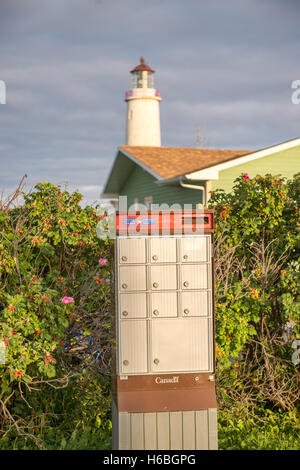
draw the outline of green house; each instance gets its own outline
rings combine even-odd
[[[246,172],[250,178],[258,175],[272,174],[290,178],[300,171],[300,137],[271,147],[255,151],[245,150],[229,150],[180,148],[140,146],[131,146],[127,145],[119,147],[111,170],[103,190],[102,197],[116,202],[120,196],[127,196],[127,207],[138,204],[150,208],[153,204],[158,205],[166,204],[170,206],[178,203],[182,208],[184,204],[206,204],[209,198],[210,191],[218,188],[230,191],[236,178]]]

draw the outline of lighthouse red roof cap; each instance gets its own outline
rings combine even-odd
[[[140,59],[140,64],[133,69],[130,73],[140,72],[145,71],[153,73],[155,72],[149,65],[145,64],[144,58],[142,56]]]

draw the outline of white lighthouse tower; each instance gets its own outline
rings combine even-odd
[[[160,92],[155,90],[154,85],[154,71],[145,63],[143,58],[140,58],[140,64],[131,71],[132,77],[131,86],[131,90],[126,92],[125,99],[127,103],[126,145],[135,146],[161,146],[160,116],[159,103],[161,101]]]

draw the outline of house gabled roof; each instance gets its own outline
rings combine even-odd
[[[157,147],[135,146],[122,145],[118,149],[116,157],[102,194],[102,197],[113,197],[118,195],[136,164],[141,167],[155,178],[157,183],[168,184],[173,181],[177,181],[184,176],[192,180],[205,180],[218,179],[218,172],[224,169],[264,157],[296,146],[300,146],[300,138],[296,138],[261,150],[232,150],[181,148],[173,147]]]
[[[168,179],[203,169],[231,160],[235,159],[252,152],[248,150],[228,150],[189,148],[161,147],[129,146],[120,146],[120,149],[131,155],[144,166],[163,179]]]

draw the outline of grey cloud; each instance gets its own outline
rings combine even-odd
[[[0,158],[3,168],[0,187],[14,186],[25,171],[32,180],[68,181],[71,187],[80,187],[88,199],[99,196],[97,189],[103,185],[115,155],[117,146],[125,142],[125,112],[124,93],[130,86],[130,72],[142,54],[156,71],[156,86],[162,92],[161,121],[163,144],[171,146],[193,146],[196,138],[196,127],[199,123],[204,133],[209,137],[210,146],[222,148],[258,148],[299,136],[300,106],[291,105],[291,80],[300,79],[298,56],[299,40],[299,9],[297,1],[263,0],[213,0],[209,2],[170,0],[63,0],[25,0],[2,0],[0,7],[0,47],[1,61],[0,78],[7,82],[7,105],[0,105]]]

